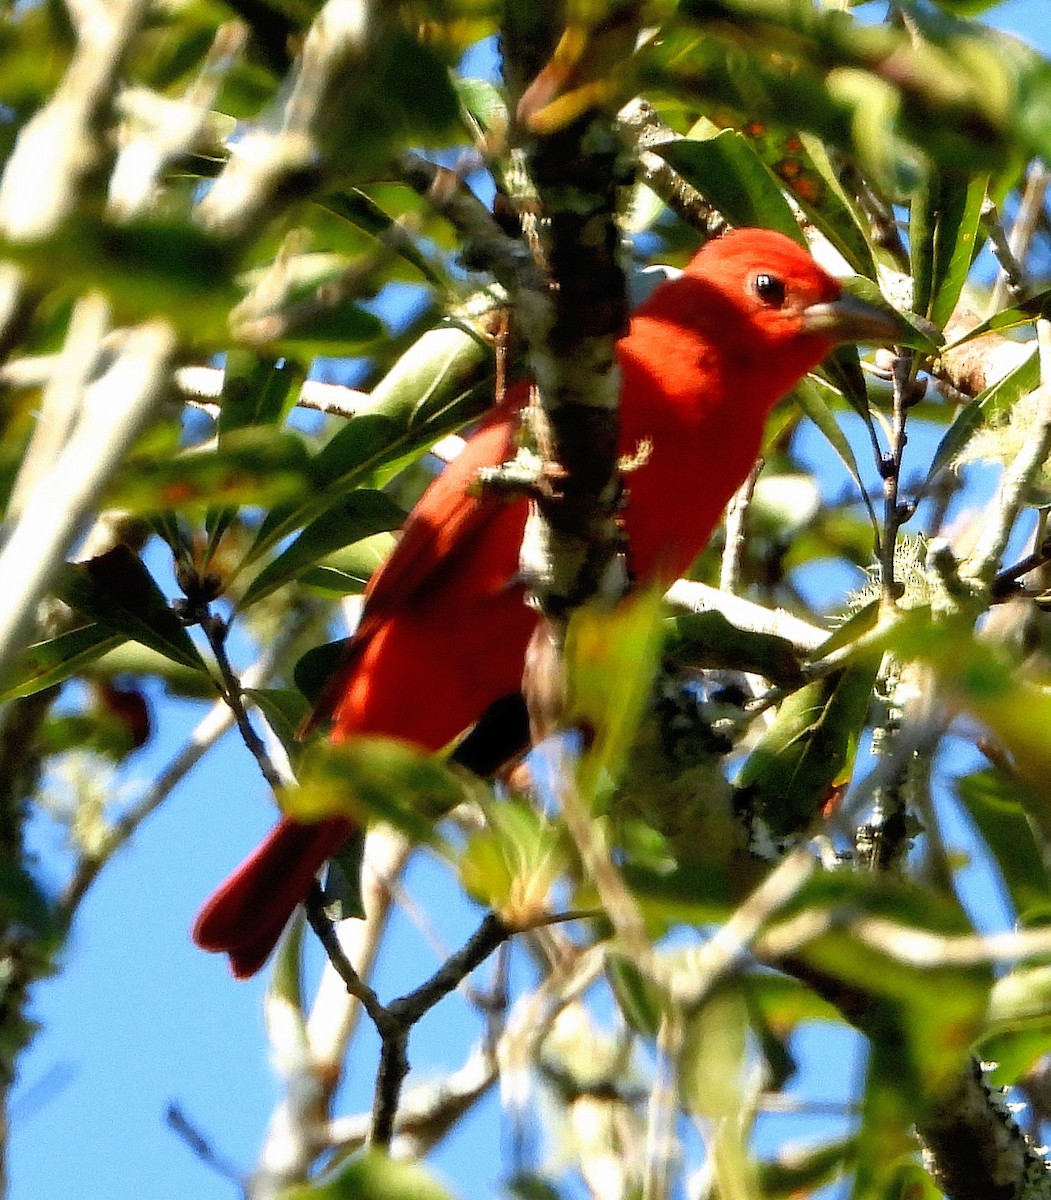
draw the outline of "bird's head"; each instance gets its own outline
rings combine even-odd
[[[803,246],[776,231],[738,228],[707,244],[693,259],[683,273],[717,292],[723,303],[719,306],[730,325],[737,328],[760,348],[772,351],[793,346],[816,364],[836,345],[843,342],[885,342],[893,339],[899,328],[891,315],[843,290],[841,283],[821,267]]]

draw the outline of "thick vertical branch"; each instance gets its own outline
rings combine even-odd
[[[540,254],[549,271],[546,295],[519,297],[518,311],[529,348],[529,361],[542,409],[537,441],[546,465],[523,549],[523,568],[540,607],[550,617],[562,618],[572,606],[603,590],[617,594],[627,582],[623,570],[612,569],[620,546],[616,515],[619,496],[617,423],[618,381],[614,348],[628,321],[625,282],[618,260],[619,234],[616,217],[624,156],[613,113],[599,108],[547,134],[523,133],[523,160],[541,220],[538,235]],[[555,31],[549,23],[546,40],[535,13],[522,20],[510,9],[506,26],[505,59],[511,88],[519,93],[543,70]]]

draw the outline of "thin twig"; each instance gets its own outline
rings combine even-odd
[[[1038,407],[1034,423],[1024,446],[1004,471],[996,498],[990,506],[983,528],[969,557],[962,565],[960,575],[965,581],[984,590],[992,585],[1002,556],[1031,484],[1051,452],[1051,322],[1041,317],[1036,324],[1041,376]]]
[[[234,1163],[219,1152],[210,1141],[185,1114],[179,1105],[170,1102],[165,1115],[168,1126],[188,1147],[195,1157],[244,1192],[247,1181],[244,1174]]]
[[[719,590],[725,593],[735,594],[738,589],[741,564],[746,542],[746,521],[757,481],[764,463],[760,458],[753,466],[748,476],[735,493],[728,507],[725,522],[725,544],[720,567]]]
[[[225,700],[218,700],[193,730],[183,747],[160,773],[140,799],[125,812],[111,827],[103,848],[81,859],[58,904],[59,918],[64,925],[71,921],[80,903],[105,865],[167,798],[175,787],[234,724],[234,715]],[[269,677],[281,646],[275,643],[243,674],[244,687],[256,687]]]

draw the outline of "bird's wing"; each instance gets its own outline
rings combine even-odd
[[[355,669],[361,652],[376,630],[395,613],[435,586],[439,578],[507,507],[503,499],[473,486],[481,469],[498,465],[514,456],[520,412],[528,396],[528,385],[515,385],[488,415],[457,457],[432,482],[404,524],[397,546],[369,581],[360,625],[347,644],[344,658],[323,689],[314,710],[299,733],[304,736],[331,718],[346,689],[347,681]]]

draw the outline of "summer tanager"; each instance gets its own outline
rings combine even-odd
[[[885,314],[847,295],[800,245],[775,232],[742,228],[705,245],[679,277],[662,283],[635,315],[617,350],[621,376],[620,449],[627,458],[648,444],[644,460],[627,475],[623,514],[631,576],[639,583],[668,585],[684,571],[705,545],[724,507],[753,465],[769,409],[840,341],[891,340],[895,325]],[[538,620],[517,580],[519,550],[527,513],[526,500],[509,501],[473,487],[478,471],[514,457],[518,420],[529,386],[512,387],[409,515],[396,548],[368,585],[362,619],[343,665],[326,690],[318,717],[331,720],[333,742],[368,733],[399,737],[431,752],[443,747],[479,719],[492,703],[520,689],[527,646]],[[264,963],[320,868],[352,831],[343,818],[304,824],[285,818],[206,902],[193,928],[198,946],[229,954],[234,976],[249,977]]]

